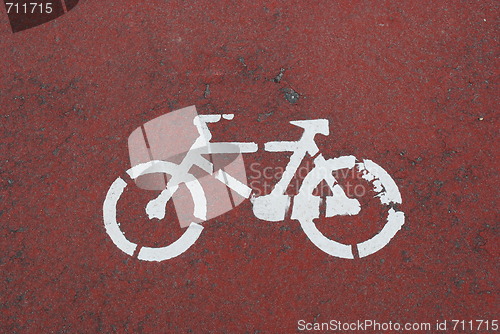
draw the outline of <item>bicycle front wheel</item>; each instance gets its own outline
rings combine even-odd
[[[327,254],[341,258],[354,259],[356,252],[360,258],[370,255],[385,247],[400,229],[404,223],[404,213],[395,209],[397,205],[402,203],[400,192],[392,177],[381,167],[372,161],[367,159],[357,163],[355,156],[346,156],[322,161],[322,165],[318,165],[305,177],[298,194],[294,199],[294,211],[291,217],[299,220],[302,228],[311,242]],[[354,245],[346,244],[333,240],[324,235],[316,226],[314,220],[319,218],[319,210],[321,198],[313,195],[313,191],[324,179],[333,190],[334,196],[326,196],[326,212],[330,211],[332,215],[356,215],[363,208],[355,206],[358,202],[354,199],[348,198],[332,176],[336,170],[356,168],[372,186],[380,203],[387,211],[387,219],[383,228],[369,239]],[[336,205],[333,209],[327,206]]]

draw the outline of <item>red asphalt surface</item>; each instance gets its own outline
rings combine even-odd
[[[370,320],[399,323],[448,321],[449,333],[452,320],[499,320],[498,139],[498,69],[499,3],[495,1],[353,1],[310,3],[303,1],[104,1],[82,0],[73,10],[53,21],[13,34],[4,7],[0,11],[0,247],[0,331],[5,333],[158,332],[297,333],[299,320],[315,322]],[[348,260],[332,257],[314,246],[295,219],[272,223],[255,218],[248,200],[232,211],[204,223],[200,239],[183,255],[164,262],[144,262],[125,254],[114,245],[104,229],[102,205],[110,184],[130,167],[127,139],[133,130],[157,116],[194,104],[200,113],[235,113],[235,118],[214,128],[214,139],[246,141],[296,140],[302,131],[287,122],[294,120],[324,118],[330,121],[330,136],[316,136],[325,158],[350,155],[375,161],[395,179],[402,196],[405,225],[384,249],[363,259]],[[161,222],[147,222],[140,190],[131,190],[118,213],[129,238],[156,245],[175,240]],[[349,243],[361,242],[377,231],[381,214],[369,209],[364,215],[320,221],[325,232]],[[286,165],[287,154],[260,152],[245,156],[249,180],[258,179],[254,169]],[[301,95],[297,101],[290,98],[291,89]],[[475,327],[464,332],[483,332]]]

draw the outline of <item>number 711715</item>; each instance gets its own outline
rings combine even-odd
[[[7,9],[7,13],[10,14],[48,14],[52,13],[53,9],[52,7],[52,3],[41,3],[33,2],[21,4],[17,3],[10,3],[6,2]]]
[[[453,327],[452,327],[454,331],[457,330],[465,331],[469,330],[474,331],[480,331],[484,330],[486,331],[491,330],[496,331],[499,329],[498,320],[452,320]]]

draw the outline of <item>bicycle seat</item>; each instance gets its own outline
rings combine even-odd
[[[290,121],[290,124],[300,127],[304,129],[306,134],[307,133],[318,134],[318,133],[326,136],[329,135],[329,121],[325,119],[317,119],[315,120],[304,120]]]
[[[4,0],[4,2],[9,20],[13,33],[19,32],[51,21],[65,14],[72,9],[78,4],[79,0],[56,0],[52,2],[31,2],[15,0]]]

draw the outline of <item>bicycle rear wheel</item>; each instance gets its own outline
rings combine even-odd
[[[137,255],[138,259],[146,261],[161,261],[173,258],[180,255],[192,246],[196,241],[200,235],[203,229],[201,225],[194,222],[190,224],[180,238],[168,245],[163,247],[153,247],[141,246],[127,239],[120,228],[120,224],[117,220],[117,204],[125,189],[129,184],[119,176],[109,188],[103,206],[103,215],[105,228],[107,233],[115,245],[122,251],[131,256],[138,250]],[[165,173],[170,175],[174,172],[176,165],[172,163],[163,161],[151,161],[151,162],[140,164],[126,171],[132,180],[142,175],[157,173]],[[194,203],[195,211],[206,215],[206,198],[203,189],[198,181],[194,177],[185,184],[190,193]],[[178,186],[167,188],[168,196],[165,201],[170,201]]]

